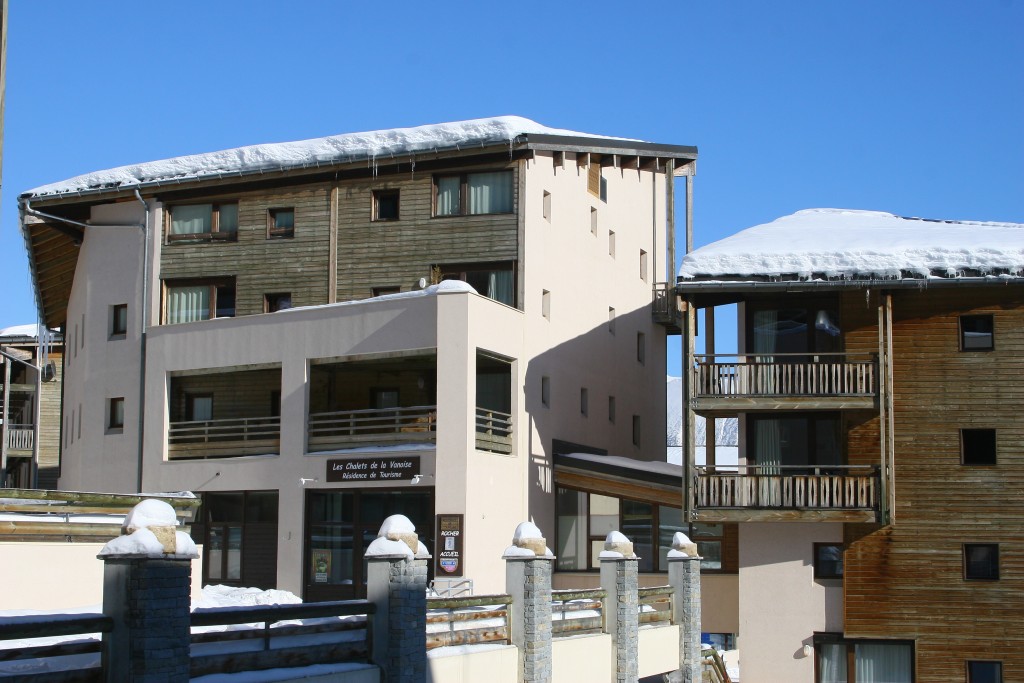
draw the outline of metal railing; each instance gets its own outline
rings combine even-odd
[[[36,615],[17,617],[6,617],[0,624],[0,662],[23,662],[27,660],[54,660],[72,655],[88,655],[87,661],[78,663],[74,671],[54,671],[45,663],[38,674],[27,672],[18,680],[50,680],[103,681],[103,672],[100,666],[101,641],[91,635],[99,633],[107,633],[113,631],[113,618],[102,614],[53,614],[44,616]],[[15,641],[56,636],[79,636],[73,640],[51,644],[4,649],[2,641]]]
[[[693,484],[694,508],[756,508],[837,510],[842,509],[877,509],[879,501],[879,466],[739,466],[727,471],[717,468],[713,471],[704,466],[697,466]]]
[[[785,354],[697,355],[692,369],[694,397],[814,396],[861,397],[874,396],[877,392],[877,362],[868,354],[823,353],[817,354]],[[736,358],[736,362],[718,362],[718,358]]]

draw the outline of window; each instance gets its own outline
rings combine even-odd
[[[547,191],[543,192],[542,208],[542,212],[543,218],[549,222],[551,221],[551,193]]]
[[[238,228],[238,203],[225,203],[223,204],[204,204],[180,205],[171,207],[169,213],[168,242],[187,241],[236,240]]]
[[[992,543],[963,544],[964,572],[964,578],[968,580],[999,580],[999,545]]]
[[[615,322],[616,312],[614,307],[608,307],[608,330],[610,334],[615,334]]]
[[[814,556],[813,563],[815,579],[841,579],[843,575],[843,545],[839,543],[814,543]]]
[[[513,209],[513,175],[511,171],[499,171],[495,172],[470,173],[458,175],[436,176],[434,185],[435,199],[435,216],[448,216],[511,213]]]
[[[264,312],[269,313],[284,310],[292,308],[292,299],[290,293],[270,293],[264,295]]]
[[[998,661],[972,661],[970,660],[966,662],[967,668],[967,683],[1002,683],[1003,679],[1002,674],[1002,663]]]
[[[447,264],[435,266],[436,279],[438,282],[446,280],[459,280],[469,283],[478,293],[510,306],[515,306],[515,280],[512,262],[496,262],[492,263],[458,264]]]
[[[962,315],[960,319],[960,342],[962,351],[984,351],[994,349],[994,324],[992,315]]]
[[[108,430],[119,430],[123,429],[124,423],[124,397],[117,397],[115,398],[110,398],[108,404],[108,419],[107,424]]]
[[[401,289],[400,286],[381,286],[377,287],[372,287],[372,294],[374,297],[392,294],[400,293]]]
[[[639,264],[640,270],[640,277],[642,281],[647,282],[648,278],[648,255],[645,250],[641,249],[640,252],[640,260]]]
[[[165,301],[164,324],[184,323],[214,318],[235,317],[235,287],[233,281],[215,280],[217,281],[165,281]]]
[[[273,208],[268,210],[268,227],[267,238],[289,238],[294,237],[295,213],[293,208]]]
[[[990,465],[996,465],[996,429],[961,429],[961,461],[963,465],[979,466]]]
[[[646,342],[645,335],[642,331],[637,333],[636,350],[636,355],[637,361],[641,364],[645,364],[646,352]]]
[[[615,411],[616,405],[614,396],[608,396],[608,420],[611,424],[615,422]]]
[[[609,230],[608,241],[608,254],[613,258],[615,257],[616,245],[616,236],[615,231]]]
[[[544,375],[541,379],[541,398],[542,404],[546,407],[550,407],[550,378]]]
[[[598,232],[598,213],[596,208],[591,207],[590,212],[590,230],[593,235],[596,236]]]
[[[373,192],[373,210],[372,219],[375,221],[394,221],[399,220],[399,202],[400,192],[396,189],[391,190],[378,190]]]
[[[551,311],[551,298],[550,291],[546,290],[542,290],[542,302],[541,311],[544,318],[550,319]]]
[[[914,655],[912,642],[889,641],[848,640],[842,638],[841,634],[815,633],[814,640],[816,663],[815,683],[836,683],[850,681],[869,683],[911,683],[914,679]]]
[[[639,447],[641,444],[641,417],[638,415],[632,415],[632,445]]]
[[[597,154],[590,154],[587,182],[588,191],[595,196],[601,197],[601,157]]]
[[[400,407],[399,389],[395,387],[375,387],[370,389],[370,400],[372,408],[379,410],[388,410]]]
[[[587,388],[583,387],[580,391],[580,411],[583,416],[586,417],[588,416],[589,406],[589,393]]]
[[[233,492],[203,493],[201,507],[192,526],[193,540],[204,544],[203,563],[203,584],[214,583],[241,586],[252,586],[267,589],[276,587],[277,563],[277,549],[275,541],[277,536],[279,496],[277,491],[240,491]]]
[[[213,394],[209,393],[192,393],[185,396],[185,409],[186,411],[185,420],[189,422],[196,421],[208,421],[213,419]]]
[[[114,338],[125,337],[127,330],[127,304],[118,304],[110,307],[110,338]]]

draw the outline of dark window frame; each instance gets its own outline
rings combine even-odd
[[[960,351],[968,353],[979,352],[986,352],[995,350],[995,336],[994,315],[990,314],[965,314],[958,317]],[[987,346],[976,346],[968,345],[967,340],[967,336],[968,332],[972,332],[977,333],[977,330],[968,330],[966,323],[978,323],[983,321],[987,322],[988,332],[982,331],[981,334],[987,334],[989,338]]]
[[[965,674],[967,683],[978,683],[975,672],[972,671],[972,664],[991,665],[995,665],[997,669],[996,672],[996,683],[1001,683],[1004,681],[1003,672],[1003,662],[1000,660],[965,660]]]
[[[124,415],[125,401],[124,397],[112,397],[108,399],[107,412],[107,432],[121,432],[124,427]],[[120,420],[117,416],[118,411],[117,408],[118,404],[120,407]]]
[[[184,413],[186,422],[192,422],[196,421],[194,413],[194,400],[209,398],[211,407],[211,420],[213,419],[214,411],[214,403],[215,397],[214,392],[210,391],[191,392],[187,391],[184,394],[185,409]]]
[[[489,170],[481,169],[456,173],[443,173],[435,174],[432,179],[432,203],[431,212],[432,218],[447,219],[467,216],[512,215],[516,213],[517,204],[515,194],[515,175],[513,169],[502,168]],[[509,175],[509,182],[513,191],[512,205],[510,211],[496,212],[489,212],[469,213],[469,204],[468,180],[470,175],[486,174],[503,173]],[[457,212],[445,214],[437,214],[438,180],[445,178],[455,178],[459,178],[460,185],[458,207]]]
[[[961,465],[972,467],[996,466],[998,462],[998,436],[996,428],[960,428],[960,445]],[[991,445],[987,444],[989,433],[991,437]]]
[[[962,546],[963,570],[963,579],[966,581],[1000,581],[1000,543],[964,543]],[[972,562],[969,557],[970,549],[982,549],[983,548],[994,549],[994,560],[988,572],[984,575],[976,572],[972,574]]]
[[[372,207],[371,220],[375,222],[393,222],[401,220],[400,201],[400,189],[381,189],[372,191]],[[394,202],[394,216],[381,216],[381,199],[389,200],[393,198]]]
[[[816,580],[842,580],[844,575],[844,555],[845,545],[841,542],[815,542],[813,545],[813,575]],[[828,547],[839,549],[840,553],[839,568],[838,572],[831,571],[826,571],[819,561],[819,549]]]
[[[294,207],[274,207],[267,209],[267,239],[289,239],[294,237],[295,231],[296,212]],[[291,227],[279,227],[277,224],[278,216],[282,216],[291,213]]]
[[[433,279],[438,283],[447,280],[458,280],[469,283],[469,273],[504,272],[510,272],[512,279],[512,303],[498,302],[518,309],[518,273],[517,262],[512,260],[503,261],[464,262],[448,263],[439,263],[432,266]],[[486,292],[477,292],[483,296],[488,296]]]
[[[128,303],[122,304],[115,304],[110,307],[111,315],[109,339],[115,339],[123,338],[127,335],[128,321]]]
[[[169,206],[165,212],[165,232],[167,244],[179,243],[224,241],[225,242],[238,242],[238,224],[235,230],[226,232],[220,230],[220,217],[221,207],[228,206],[235,206],[237,215],[239,202],[235,201],[179,203]],[[189,206],[201,206],[211,204],[211,232],[203,233],[172,234],[173,214],[175,208]]]
[[[293,307],[292,296],[290,292],[279,292],[275,293],[264,293],[264,313],[271,313],[292,308]],[[281,306],[285,296],[287,299],[287,306]]]
[[[814,656],[814,682],[819,683],[821,675],[819,654],[821,645],[844,645],[846,649],[847,673],[847,681],[854,681],[856,676],[855,655],[855,649],[858,644],[878,644],[883,645],[906,646],[910,647],[910,681],[916,681],[916,644],[914,640],[886,639],[850,639],[844,638],[842,633],[815,632],[813,636]]]
[[[397,285],[388,285],[386,286],[380,286],[372,287],[371,292],[373,297],[383,296],[391,294],[396,294],[401,292],[401,286]]]

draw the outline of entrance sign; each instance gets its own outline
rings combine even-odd
[[[334,482],[399,481],[404,480],[410,480],[420,473],[420,456],[406,456],[402,457],[389,457],[327,460],[326,482]]]
[[[435,537],[436,549],[435,555],[436,561],[435,576],[440,577],[445,575],[460,577],[464,574],[462,559],[463,553],[463,524],[464,516],[460,514],[438,514],[437,519],[437,528]]]

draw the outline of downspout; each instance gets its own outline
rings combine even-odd
[[[134,191],[136,199],[142,204],[144,209],[143,238],[143,266],[142,299],[140,327],[140,367],[139,371],[138,428],[137,492],[142,492],[144,458],[143,457],[145,425],[145,379],[147,351],[147,329],[149,310],[149,295],[150,221],[150,209],[148,204],[142,197],[137,187]]]

